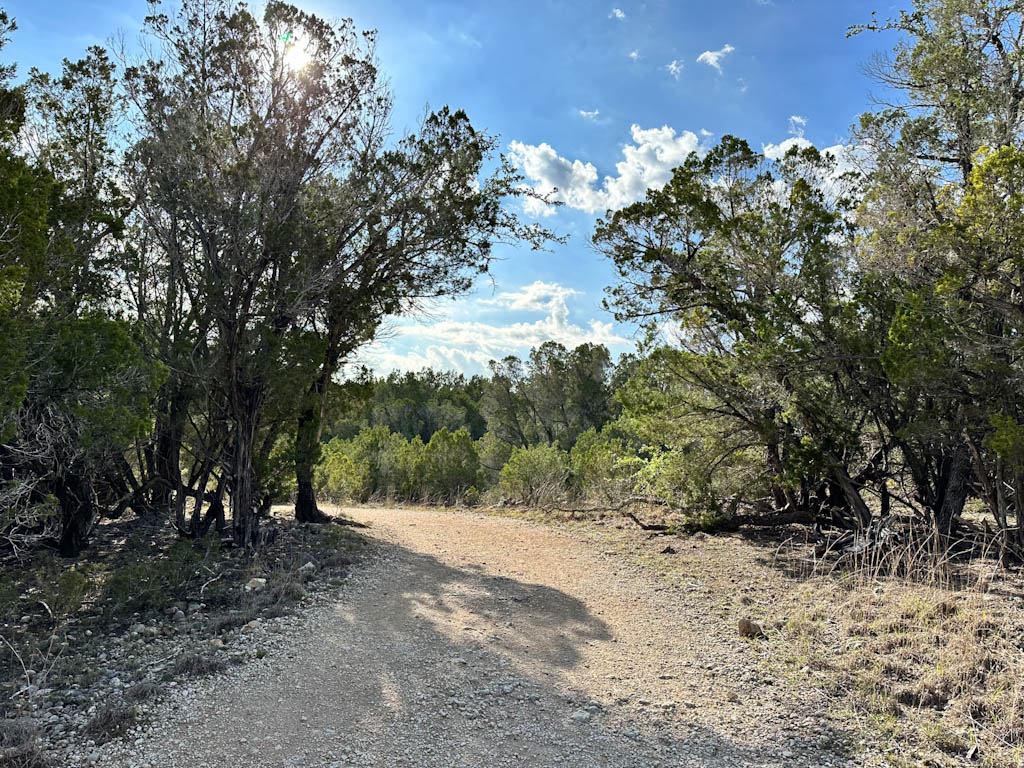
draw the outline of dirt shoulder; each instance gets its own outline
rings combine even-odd
[[[774,580],[786,578],[767,562],[771,552],[733,539],[672,540],[678,554],[659,554],[667,539],[644,539],[625,531],[569,531],[508,518],[431,510],[346,509],[346,514],[370,524],[379,545],[372,562],[353,573],[332,604],[308,612],[288,644],[241,668],[172,694],[130,742],[83,749],[82,761],[122,766],[173,765],[183,768],[229,764],[260,766],[556,766],[834,766],[870,763],[855,734],[828,710],[825,695],[773,671],[754,641],[738,637],[735,617],[746,614],[763,621]],[[708,567],[719,547],[745,550],[742,561],[731,550],[732,574]],[[659,557],[672,566],[658,576]]]

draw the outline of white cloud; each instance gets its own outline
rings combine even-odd
[[[569,207],[589,213],[622,207],[643,198],[648,188],[661,188],[671,177],[672,169],[679,165],[692,153],[701,151],[700,139],[691,131],[678,133],[667,125],[660,128],[644,129],[634,124],[631,128],[632,143],[622,147],[623,159],[616,164],[617,176],[605,176],[598,186],[598,170],[592,163],[562,158],[549,144],[529,145],[514,141],[509,144],[510,158],[523,172],[540,194],[550,193]]]
[[[860,170],[864,164],[863,153],[855,146],[840,144],[818,149],[824,155],[831,155],[835,161],[835,167],[830,179],[837,184],[844,174]],[[762,152],[769,160],[778,160],[782,158],[794,147],[803,149],[814,146],[812,142],[800,135],[788,138],[776,144],[762,144]]]
[[[628,345],[630,341],[616,333],[612,324],[592,319],[584,325],[570,322],[566,298],[579,292],[559,284],[537,281],[519,289],[476,301],[479,308],[499,308],[510,311],[544,313],[544,317],[532,322],[522,321],[502,325],[477,321],[459,321],[449,318],[428,324],[403,323],[390,329],[388,340],[373,343],[359,353],[359,359],[352,364],[365,364],[381,372],[393,370],[418,370],[428,367],[460,370],[467,373],[485,371],[487,362],[511,354],[525,356],[530,349],[550,340],[571,348],[587,342],[615,346]],[[407,353],[396,351],[407,345],[412,347]]]
[[[706,51],[699,55],[696,61],[699,63],[704,63],[712,67],[722,74],[721,60],[727,55],[734,52],[735,48],[729,44],[725,44],[722,48],[717,51]]]
[[[702,128],[701,130],[700,128],[700,135],[705,138],[709,138],[715,135],[711,132],[707,130]]]
[[[631,51],[628,55],[631,60],[635,62],[639,60],[640,56],[638,50],[634,49],[636,50]]]
[[[499,305],[511,310],[530,311],[541,311],[556,315],[567,317],[568,313],[565,300],[569,296],[576,295],[580,293],[574,289],[564,287],[557,283],[548,283],[538,280],[531,284],[522,287],[519,291],[498,293],[494,298],[477,300],[483,305]]]
[[[673,60],[667,64],[665,68],[676,80],[678,80],[684,68],[683,62],[677,60]]]
[[[620,21],[625,20],[626,16],[622,10],[618,8],[613,8],[609,14],[609,18],[613,18]]]
[[[803,138],[807,123],[807,118],[797,115],[792,115],[789,119],[789,132],[791,136]]]
[[[578,112],[579,116],[587,120],[596,121],[599,115],[599,110],[588,111],[580,109]]]
[[[806,139],[802,136],[793,136],[777,144],[762,144],[762,152],[769,160],[777,160],[783,158],[794,146],[802,149],[813,146],[812,142]]]

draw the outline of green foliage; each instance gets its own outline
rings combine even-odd
[[[482,481],[488,488],[497,485],[502,467],[507,463],[513,449],[512,445],[498,437],[494,432],[488,431],[477,443],[476,447],[481,469]]]
[[[110,573],[104,584],[102,596],[106,604],[104,609],[113,614],[163,610],[178,600],[197,591],[204,578],[201,566],[207,557],[215,557],[219,547],[219,539],[211,538],[203,550],[195,548],[191,541],[176,541],[162,557],[154,558],[147,553],[139,553],[139,559]]]
[[[609,424],[600,432],[592,428],[581,434],[569,453],[574,490],[577,494],[612,503],[631,494],[635,480],[634,476],[641,463],[623,439],[612,436],[613,430]]]
[[[421,479],[424,491],[432,498],[446,502],[454,501],[479,482],[480,470],[480,463],[472,437],[467,429],[462,428],[455,432],[449,432],[445,427],[433,434],[420,456],[418,475]]]
[[[614,374],[608,350],[602,345],[583,344],[570,351],[557,342],[547,342],[532,350],[525,364],[513,355],[491,363],[491,376],[486,384],[481,406],[487,418],[489,433],[510,446],[524,446],[542,443],[556,443],[568,451],[580,434],[588,429],[599,429],[615,414],[616,404],[612,397],[611,381]]]
[[[92,581],[78,569],[70,568],[60,574],[50,589],[44,590],[44,599],[55,616],[64,617],[75,614],[81,606],[83,601],[92,588]]]
[[[535,445],[528,447],[518,447],[513,449],[508,461],[501,471],[498,488],[503,498],[509,501],[533,506],[553,503],[564,497],[567,491],[571,468],[568,454],[556,445]]]

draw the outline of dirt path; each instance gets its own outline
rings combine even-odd
[[[607,546],[608,542],[510,518],[436,511],[357,509],[348,513],[372,524],[371,535],[382,542],[379,558],[355,572],[332,606],[311,610],[306,627],[286,651],[204,684],[165,703],[160,723],[111,764],[122,766],[257,766],[261,767],[422,766],[834,766],[855,764],[844,745],[853,738],[825,716],[823,701],[813,692],[794,689],[761,668],[765,665],[702,588],[673,587]]]

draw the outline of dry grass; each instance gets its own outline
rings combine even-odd
[[[98,744],[102,744],[124,735],[128,730],[138,722],[138,712],[134,707],[115,704],[110,704],[101,708],[86,724],[83,729],[83,734],[87,737],[92,739]]]
[[[835,693],[889,746],[893,765],[958,766],[970,762],[992,768],[1024,764],[1024,618],[1015,604],[1016,597],[988,591],[993,581],[947,560],[929,569],[926,550],[906,550],[802,581],[789,596],[789,618],[777,637],[776,648],[792,668]]]
[[[47,758],[40,745],[37,729],[22,718],[14,720],[0,720],[0,768],[54,768],[52,762]]]
[[[216,674],[224,671],[227,667],[224,661],[218,657],[195,653],[180,655],[175,661],[173,668],[173,677],[201,677]]]
[[[134,685],[125,691],[125,698],[130,701],[135,702],[140,702],[149,700],[161,694],[164,688],[155,681],[148,680],[139,682]]]

